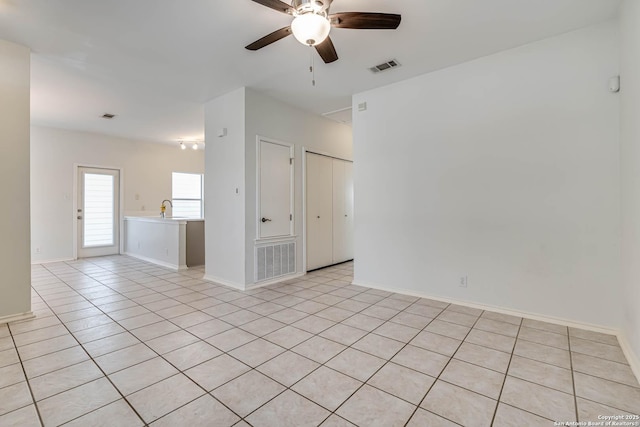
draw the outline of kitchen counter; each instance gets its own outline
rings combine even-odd
[[[132,220],[142,222],[204,222],[204,218],[197,218],[175,217],[168,217],[162,218],[159,216],[125,216],[124,219],[127,220]]]
[[[175,270],[183,270],[191,266],[204,265],[204,219],[193,219],[181,217],[162,218],[158,216],[151,217],[127,216],[124,219],[125,254]]]

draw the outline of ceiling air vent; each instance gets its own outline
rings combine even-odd
[[[115,118],[115,114],[106,113],[101,116],[102,118],[111,120],[111,119]]]
[[[370,69],[373,73],[377,73],[399,67],[401,64],[396,60],[394,59],[389,61],[375,66],[370,68]]]

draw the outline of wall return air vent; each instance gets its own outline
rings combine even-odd
[[[258,282],[283,276],[296,272],[296,246],[295,242],[284,242],[280,243],[269,244],[255,248],[255,281]]]
[[[389,61],[375,66],[370,68],[370,69],[373,73],[377,73],[390,70],[391,69],[399,67],[401,64],[395,59],[393,59]]]

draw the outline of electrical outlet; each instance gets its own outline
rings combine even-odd
[[[466,288],[468,287],[468,276],[461,276],[459,279],[459,287]]]
[[[138,241],[137,244],[137,248],[140,249],[141,245],[140,241]]]
[[[165,251],[166,255],[170,255],[169,254],[168,248],[165,248]]]
[[[39,254],[41,253],[41,249],[40,247],[36,247],[36,253]]]

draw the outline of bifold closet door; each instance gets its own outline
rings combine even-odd
[[[353,173],[353,162],[345,162],[345,211],[346,215],[345,234],[347,238],[345,242],[346,260],[350,260],[354,259],[354,245],[353,241],[354,235],[354,196]]]
[[[333,159],[333,263],[339,263],[353,259],[353,163],[337,159]]]
[[[306,193],[307,207],[306,211],[307,255],[307,270],[311,270],[333,264],[333,233],[332,229],[333,215],[333,194],[333,166],[331,158],[307,152],[306,161]]]

